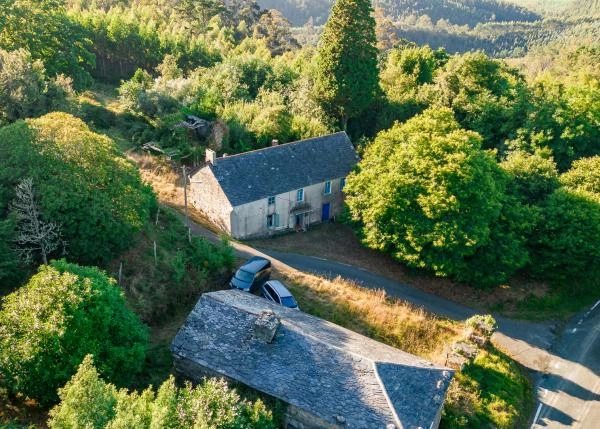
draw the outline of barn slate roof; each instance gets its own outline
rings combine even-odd
[[[265,148],[244,153],[217,158],[215,164],[208,165],[233,207],[333,179],[347,176],[358,161],[358,156],[345,132],[339,132],[333,134]]]
[[[453,374],[452,370],[435,366],[428,361],[375,341],[334,324],[302,312],[280,306],[246,292],[229,290],[203,294],[170,346],[175,359],[175,367],[190,378],[200,381],[202,375],[191,373],[190,366],[204,368],[240,382],[291,404],[334,425],[350,428],[430,428],[434,425]],[[254,322],[268,309],[281,319],[274,341],[267,343],[253,335]]]

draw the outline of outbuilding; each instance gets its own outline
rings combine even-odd
[[[302,429],[333,428],[382,429],[434,429],[438,427],[445,396],[453,374],[452,370],[437,366],[425,360],[373,340],[321,319],[296,310],[286,308],[245,292],[233,290],[204,293],[171,344],[175,369],[184,376],[197,382],[208,376],[224,377],[279,399],[287,404],[286,427]]]

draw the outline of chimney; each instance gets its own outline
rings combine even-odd
[[[260,316],[255,320],[253,329],[254,337],[258,340],[267,343],[271,343],[273,340],[280,324],[280,319],[273,311],[267,310],[262,312]]]
[[[214,150],[207,148],[206,150],[205,157],[205,161],[210,163],[213,165],[215,165],[216,164],[217,156],[216,152]]]
[[[279,140],[277,139],[273,139],[271,143],[271,146],[274,147],[279,145]]]

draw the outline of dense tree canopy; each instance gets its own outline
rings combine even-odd
[[[543,215],[535,229],[535,233],[530,242],[532,258],[530,269],[537,276],[553,283],[568,287],[571,293],[590,293],[596,295],[600,284],[600,239],[600,200],[597,195],[588,192],[584,190],[574,190],[561,188],[555,191],[543,205]]]
[[[7,0],[0,3],[0,49],[10,50],[25,49],[32,54],[33,59],[42,61],[49,75],[54,76],[61,73],[71,76],[77,87],[82,87],[90,83],[89,69],[94,65],[94,56],[90,52],[90,44],[81,27],[70,19],[65,12],[62,0]]]
[[[573,163],[571,169],[560,176],[560,181],[562,185],[571,190],[576,191],[584,191],[596,196],[600,200],[600,156],[593,156],[595,157],[581,158]]]
[[[42,266],[37,274],[32,277],[27,284],[4,298],[0,316],[0,369],[8,386],[15,392],[19,392],[45,403],[56,401],[56,390],[66,382],[76,371],[79,364],[87,354],[93,354],[101,373],[111,381],[120,385],[128,383],[143,364],[147,339],[147,331],[133,312],[127,308],[122,292],[107,275],[95,268],[83,267],[62,261],[53,261],[49,266]]]
[[[337,0],[325,27],[319,43],[315,72],[315,87],[316,95],[326,111],[338,120],[342,128],[346,129],[348,119],[357,117],[371,104],[379,88],[375,26],[370,0]]]
[[[433,94],[433,102],[440,98],[444,105],[451,107],[454,111],[459,122],[464,128],[478,132],[484,139],[484,147],[504,150],[505,140],[513,135],[522,123],[526,115],[527,101],[527,87],[524,77],[515,70],[500,61],[494,60],[481,53],[471,53],[463,55],[452,57],[436,77],[437,90]]]
[[[18,122],[0,129],[0,157],[2,164],[0,171],[0,213],[6,218],[16,184],[24,177],[30,177],[33,181],[42,215],[46,221],[59,224],[66,242],[68,258],[88,264],[104,263],[129,246],[131,238],[148,219],[155,203],[154,196],[150,188],[142,184],[139,175],[132,165],[118,153],[112,141],[107,137],[94,133],[80,120],[64,113],[52,113],[37,119]]]
[[[481,150],[481,137],[475,133],[461,129],[449,109],[429,109],[419,116],[380,134],[366,151],[357,171],[349,177],[345,190],[352,217],[361,223],[365,245],[388,252],[397,259],[411,266],[427,268],[439,275],[467,278],[470,269],[465,260],[490,243],[490,228],[499,218],[503,207],[505,178],[491,155]]]

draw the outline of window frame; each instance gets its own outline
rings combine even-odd
[[[344,177],[340,178],[340,190],[341,192],[344,188],[346,184],[346,179],[347,178]]]
[[[296,202],[299,203],[304,201],[304,188],[301,188],[297,190],[296,198]]]
[[[280,218],[278,213],[272,213],[267,215],[267,220],[266,225],[268,229],[272,229],[277,228],[280,226],[279,222]]]
[[[268,207],[269,206],[274,205],[275,203],[275,198],[277,197],[273,196],[269,196],[267,200]]]
[[[326,181],[324,187],[324,195],[328,195],[332,193],[332,190],[331,181],[329,180],[330,181]]]

